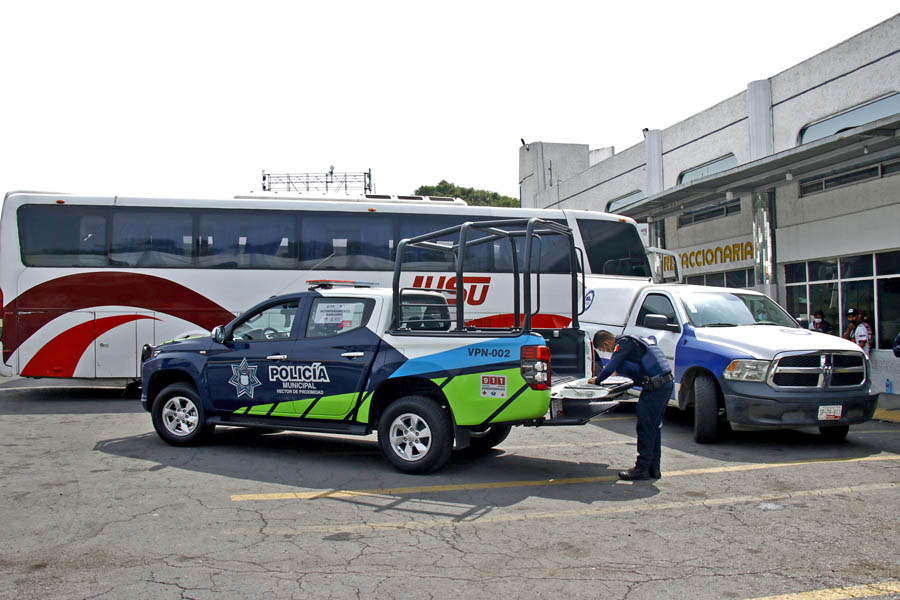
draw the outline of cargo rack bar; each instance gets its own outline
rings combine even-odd
[[[462,285],[466,250],[472,247],[502,239],[508,240],[511,250],[514,285],[514,330],[530,331],[532,327],[531,281],[535,239],[540,243],[543,235],[562,235],[568,240],[571,281],[572,327],[578,330],[578,273],[584,282],[583,261],[580,270],[571,227],[551,221],[534,217],[516,219],[470,222],[402,240],[398,244],[393,273],[393,305],[392,330],[400,330],[401,300],[400,280],[405,248],[412,247],[453,254],[456,267],[456,332],[465,332],[463,289]],[[524,238],[524,285],[523,292],[525,297],[524,325],[520,321],[520,273],[516,243],[516,238]],[[435,242],[441,238],[446,238],[458,234],[458,240],[450,245]],[[540,267],[537,272],[538,300],[538,310],[540,305]],[[486,234],[476,239],[470,239],[469,235],[472,231]]]

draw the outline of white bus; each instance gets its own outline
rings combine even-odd
[[[350,198],[248,196],[229,199],[162,199],[78,196],[49,193],[8,192],[0,216],[0,299],[2,306],[2,375],[69,378],[139,378],[141,346],[207,332],[271,295],[307,289],[310,279],[355,280],[390,286],[396,243],[402,239],[469,221],[536,216],[565,222],[573,229],[576,246],[583,251],[589,288],[610,293],[610,298],[653,280],[650,262],[633,220],[603,213],[562,210],[536,210],[470,206],[451,198],[369,195]],[[460,291],[473,324],[484,327],[510,325],[513,321],[510,299],[512,252],[507,244],[482,244],[466,257],[467,274]],[[536,258],[544,278],[535,327],[562,327],[570,322],[571,308],[568,284],[555,285],[554,278],[566,279],[569,267],[564,243],[548,237]],[[447,252],[414,250],[420,254],[406,260],[402,286],[444,290],[451,304],[457,300],[455,269]]]

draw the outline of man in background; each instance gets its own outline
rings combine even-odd
[[[833,329],[831,324],[824,318],[824,314],[822,310],[818,310],[814,313],[814,317],[809,325],[809,329],[815,331],[827,334],[831,334]]]
[[[849,308],[847,312],[848,325],[842,337],[849,340],[853,341],[857,344],[868,354],[871,346],[871,339],[868,328],[861,320],[861,314],[859,310],[855,308]]]

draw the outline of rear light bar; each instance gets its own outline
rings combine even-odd
[[[550,350],[548,346],[544,345],[538,346],[521,346],[521,360],[520,367],[522,376],[531,388],[535,390],[549,390],[551,385],[551,367]]]

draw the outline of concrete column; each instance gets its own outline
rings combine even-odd
[[[645,137],[646,175],[646,188],[645,192],[647,196],[651,196],[664,190],[663,166],[662,145],[661,129],[654,129],[646,132]]]
[[[777,300],[777,282],[774,211],[775,191],[766,191],[752,193],[752,235],[756,252],[755,263],[755,288],[769,296]]]
[[[747,99],[749,124],[750,160],[756,160],[774,154],[774,129],[772,112],[771,89],[771,82],[767,79],[750,82],[747,88]]]

